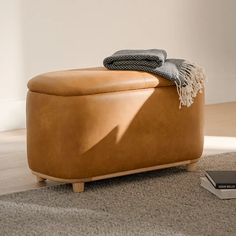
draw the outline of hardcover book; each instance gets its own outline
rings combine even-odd
[[[221,199],[231,199],[236,198],[236,189],[216,189],[206,177],[201,177],[201,186]]]
[[[208,179],[216,189],[236,189],[236,171],[206,171],[206,174],[205,174]]]

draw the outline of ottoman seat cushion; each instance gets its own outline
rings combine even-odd
[[[28,86],[30,91],[47,94],[55,95],[70,96],[85,95],[119,91],[141,89],[159,87],[166,86],[170,86],[174,85],[174,83],[159,76],[153,75],[149,73],[144,72],[128,71],[112,71],[102,67],[98,68],[92,68],[66,71],[52,72],[44,74],[37,76],[29,81]]]

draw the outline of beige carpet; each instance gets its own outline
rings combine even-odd
[[[0,235],[48,235],[48,236],[59,235],[161,235],[169,236],[174,235],[189,235],[236,236],[236,199],[228,200],[221,200],[199,186],[199,177],[203,174],[202,170],[211,169],[236,170],[236,153],[228,153],[219,155],[209,156],[202,159],[200,163],[200,171],[193,173],[189,173],[181,168],[174,168],[112,179],[94,182],[86,184],[86,188],[84,193],[77,194],[73,193],[70,185],[63,185],[6,195],[0,197]]]

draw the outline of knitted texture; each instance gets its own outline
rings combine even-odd
[[[147,50],[121,50],[116,52],[112,55],[104,59],[103,63],[106,68],[112,70],[131,70],[148,72],[157,75],[161,76],[166,79],[173,81],[176,85],[179,97],[180,103],[180,109],[182,105],[189,107],[194,102],[194,98],[197,96],[198,92],[201,92],[204,87],[205,75],[200,67],[192,63],[182,59],[167,59],[167,54],[165,50],[159,49],[151,49]]]

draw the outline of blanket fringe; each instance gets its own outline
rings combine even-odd
[[[179,73],[179,77],[180,79],[178,83],[175,81],[176,86],[179,97],[180,102],[179,107],[180,110],[182,106],[186,106],[189,107],[193,104],[194,100],[198,93],[199,92],[201,93],[204,87],[205,81],[205,74],[202,68],[198,66],[187,61],[186,62],[185,60],[181,66]],[[180,82],[185,80],[185,84],[184,85]]]

